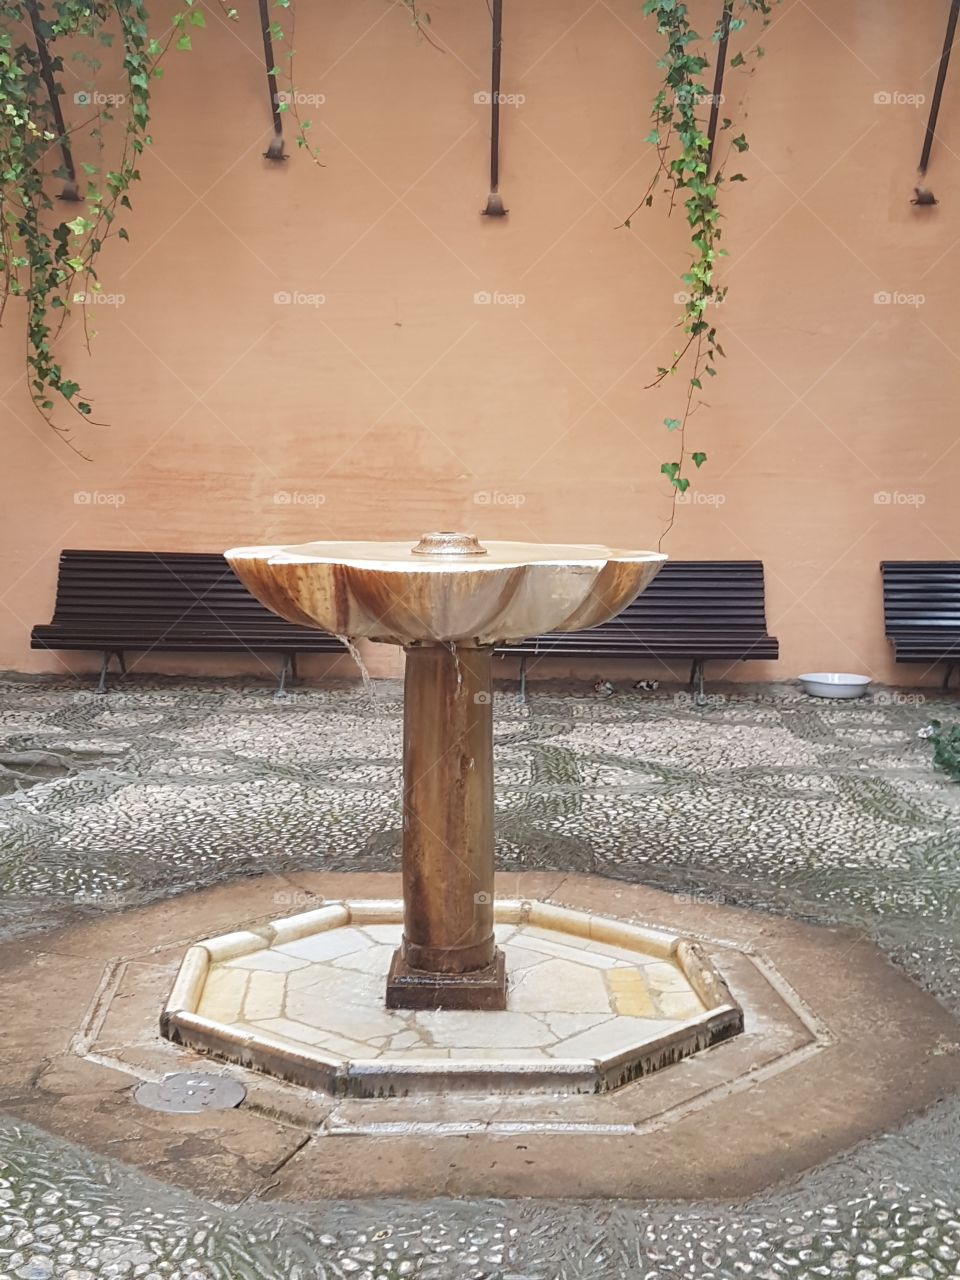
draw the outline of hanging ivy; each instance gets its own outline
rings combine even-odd
[[[682,201],[693,249],[689,266],[682,276],[685,300],[678,324],[684,337],[668,364],[659,366],[649,389],[677,376],[682,365],[687,377],[678,416],[664,417],[663,426],[678,439],[677,457],[660,467],[672,486],[673,506],[665,534],[674,522],[677,495],[686,492],[690,484],[688,463],[699,469],[707,459],[704,451],[687,449],[686,430],[690,416],[699,403],[704,378],[717,376],[716,360],[724,355],[716,324],[707,310],[723,301],[727,289],[714,283],[718,259],[727,254],[720,244],[722,234],[719,192],[725,181],[740,182],[747,179],[740,171],[727,176],[727,163],[750,148],[743,132],[735,133],[733,119],[712,113],[717,133],[731,134],[723,160],[713,166],[716,138],[710,136],[705,118],[713,98],[705,76],[711,62],[702,51],[705,42],[692,25],[687,5],[680,0],[646,0],[642,12],[653,17],[666,49],[657,64],[662,73],[662,86],[653,99],[650,115],[653,127],[645,140],[656,148],[657,167],[643,198],[622,225],[628,227],[639,209],[652,206],[657,190],[665,190],[669,214]],[[746,27],[745,12],[760,14],[766,26],[774,0],[742,0],[735,14],[732,0],[725,0],[710,42],[724,50],[728,37]],[[748,54],[740,49],[728,62],[731,70],[745,67]],[[753,46],[751,56],[763,57],[763,47]]]
[[[129,238],[120,218],[131,207],[130,190],[140,177],[139,158],[152,141],[149,133],[151,82],[162,74],[161,62],[170,49],[191,50],[191,29],[206,27],[201,0],[181,0],[182,7],[153,32],[145,0],[0,0],[0,324],[12,296],[26,303],[26,361],[29,392],[39,413],[70,447],[82,453],[56,415],[66,406],[83,420],[92,421],[92,404],[53,352],[67,315],[80,308],[86,346],[94,335],[88,325],[87,300],[102,291],[95,266],[102,247],[110,237]],[[296,144],[320,164],[318,152],[307,140],[312,121],[301,117],[293,75],[294,17],[291,0],[270,0],[282,21],[271,21],[268,28],[272,40],[286,40],[285,67],[268,69],[286,82],[276,107],[294,121]],[[102,68],[97,49],[114,49],[109,58],[120,61],[122,80],[115,93],[74,92]],[[430,18],[416,0],[401,0],[419,39],[435,45],[429,31]],[[84,106],[81,124],[64,123],[51,97],[45,75],[53,80],[55,99]],[[65,145],[84,155],[77,174],[60,162]],[[239,8],[222,0],[216,0],[225,19],[238,21]]]
[[[4,268],[0,287],[0,320],[11,297],[22,297],[26,304],[27,373],[30,395],[43,418],[74,448],[70,430],[53,419],[57,409],[65,405],[87,420],[93,407],[53,353],[53,344],[72,306],[82,308],[85,340],[91,339],[84,299],[101,291],[95,264],[103,245],[110,237],[129,238],[119,218],[131,207],[129,191],[140,176],[138,160],[149,143],[150,83],[161,74],[160,64],[169,47],[190,50],[190,28],[206,25],[197,0],[183,0],[185,8],[165,24],[163,37],[152,36],[144,0],[57,0],[42,6],[38,0],[0,0],[0,242]],[[85,74],[91,81],[101,66],[97,49],[109,49],[117,43],[122,81],[110,95],[82,88]],[[42,51],[45,46],[59,99],[83,107],[84,124],[61,128],[43,76]],[[89,158],[82,161],[78,174],[69,173],[60,159],[63,146],[79,143]],[[107,155],[106,125],[121,121],[121,138],[115,156]],[[62,48],[68,41],[74,74],[64,95]],[[61,197],[50,193],[56,182],[68,184]]]

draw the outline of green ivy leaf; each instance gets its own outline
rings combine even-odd
[[[707,459],[706,453],[702,452],[693,452],[691,455],[692,460],[697,467],[699,469]]]

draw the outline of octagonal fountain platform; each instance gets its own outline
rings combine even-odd
[[[191,1047],[334,1095],[382,1097],[480,1087],[489,1092],[595,1093],[615,1089],[741,1031],[743,1012],[699,946],[674,934],[537,901],[498,900],[494,934],[510,976],[505,1010],[404,1010],[384,1007],[384,984],[403,931],[403,902],[362,900],[334,903],[257,929],[224,935],[189,950],[164,1015],[164,1034]]]

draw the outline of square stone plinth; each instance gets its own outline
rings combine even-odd
[[[392,1008],[388,993],[405,979],[394,963],[402,932],[402,902],[348,901],[199,944],[188,951],[162,1019],[162,1034],[180,1043],[310,1087],[353,1096],[393,1096],[476,1087],[502,1093],[524,1091],[594,1093],[616,1088],[732,1035],[742,1028],[742,1014],[716,970],[694,943],[675,935],[538,902],[502,901],[496,907],[498,953],[507,975],[505,1008],[502,1003],[502,972],[489,975],[492,1008],[474,1003],[478,993],[469,991],[459,1009],[445,1002],[445,995],[421,987],[419,1003]]]
[[[410,968],[403,955],[401,947],[393,953],[386,984],[386,1004],[389,1009],[485,1011],[501,1011],[507,1008],[506,971],[503,952],[498,949],[492,962],[484,968],[466,973],[450,974],[429,974]]]

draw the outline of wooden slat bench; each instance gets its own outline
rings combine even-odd
[[[527,662],[530,656],[564,655],[595,659],[682,659],[691,661],[690,683],[697,688],[697,701],[704,701],[703,668],[707,660],[735,661],[778,658],[778,640],[767,633],[765,613],[763,564],[759,561],[668,561],[643,593],[618,616],[601,626],[580,632],[548,634],[498,649],[499,654],[521,654],[521,695],[525,695]]]
[[[932,667],[942,662],[947,664],[942,687],[947,688],[953,668],[960,663],[960,561],[886,561],[881,563],[883,586],[885,632],[893,647],[896,662],[924,663]]]
[[[97,693],[105,692],[110,658],[116,655],[122,672],[126,675],[125,651],[205,652],[237,651],[275,653],[282,657],[277,694],[284,694],[288,678],[296,678],[297,653],[342,653],[345,649],[337,637],[287,622],[265,608],[245,588],[221,554],[64,550],[60,556],[54,616],[50,624],[33,627],[30,644],[33,649],[102,651],[102,661]]]

